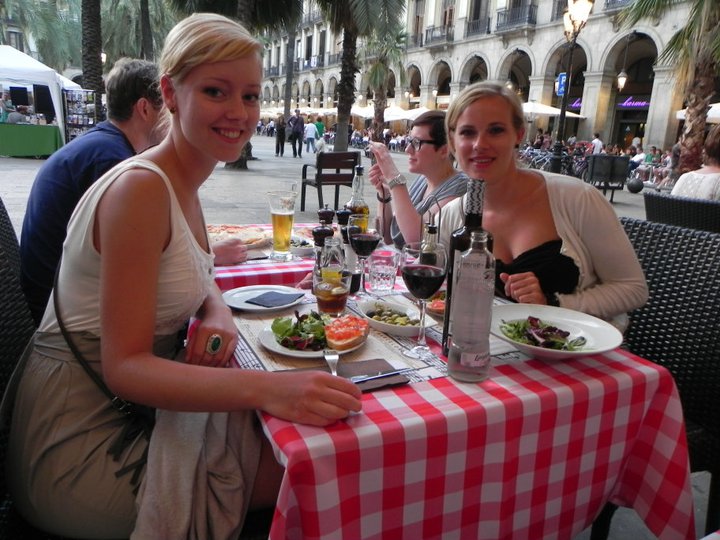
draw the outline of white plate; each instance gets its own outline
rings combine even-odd
[[[380,300],[365,300],[358,302],[357,306],[363,316],[369,323],[371,327],[388,334],[406,337],[414,337],[418,335],[419,331],[419,325],[411,326],[404,326],[391,324],[375,320],[369,317],[367,313],[375,309],[378,304],[398,312],[405,313],[408,317],[419,319],[420,315],[419,309],[411,306],[390,301]],[[437,324],[432,318],[426,316],[425,323],[426,328]]]
[[[295,350],[286,348],[277,342],[271,328],[264,328],[258,336],[258,340],[261,345],[270,351],[279,354],[296,358],[316,359],[323,358],[323,350],[313,351]],[[363,342],[347,350],[337,351],[340,355],[357,350],[364,345],[367,340],[364,340]]]
[[[247,286],[229,290],[222,294],[225,303],[232,308],[250,312],[270,312],[283,310],[300,303],[305,297],[301,297],[292,302],[285,305],[274,307],[265,307],[249,303],[247,301],[265,292],[296,293],[305,293],[304,290],[284,286],[272,285],[258,285],[254,286]]]
[[[553,306],[525,304],[506,304],[493,306],[493,314],[491,328],[491,333],[513,345],[522,352],[532,357],[543,359],[563,359],[590,355],[604,352],[615,349],[622,343],[623,337],[620,331],[609,323],[593,316],[581,312]],[[582,350],[572,351],[553,350],[519,343],[507,337],[500,329],[502,321],[524,320],[529,316],[536,317],[563,330],[570,332],[570,340],[582,336],[586,338],[586,343]]]

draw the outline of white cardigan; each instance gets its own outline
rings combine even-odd
[[[644,275],[633,248],[610,204],[596,188],[575,178],[537,171],[545,178],[551,211],[559,237],[562,241],[561,253],[572,258],[579,269],[579,282],[574,294],[557,294],[560,306],[579,311],[610,321],[623,330],[627,325],[627,312],[640,307],[648,300],[648,290]],[[449,246],[450,233],[464,224],[464,198],[453,200],[442,209],[440,233],[440,241]]]

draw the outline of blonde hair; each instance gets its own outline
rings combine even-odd
[[[209,13],[196,13],[184,19],[174,26],[167,36],[159,62],[160,74],[168,76],[176,82],[181,82],[194,67],[206,63],[241,59],[256,54],[260,61],[262,53],[262,45],[240,24],[221,15]]]
[[[445,119],[445,128],[449,138],[451,134],[455,131],[459,117],[464,112],[466,108],[479,99],[491,97],[501,97],[507,102],[511,109],[512,123],[517,132],[524,129],[524,115],[521,101],[516,93],[512,90],[503,85],[483,81],[469,85],[461,91],[457,98],[450,103]]]

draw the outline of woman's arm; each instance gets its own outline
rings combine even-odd
[[[170,199],[164,183],[151,173],[132,170],[108,188],[98,207],[95,228],[96,247],[101,251],[101,281],[100,296],[103,376],[110,389],[124,399],[158,408],[183,411],[228,411],[246,409],[261,409],[285,419],[318,425],[325,425],[360,409],[360,392],[351,382],[320,372],[284,374],[203,366],[163,359],[152,353],[156,311],[156,299],[161,255],[170,240]],[[222,317],[213,291],[202,308],[203,323],[214,324]]]
[[[642,306],[648,299],[648,289],[642,269],[631,244],[610,204],[597,189],[587,186],[576,200],[566,199],[566,215],[555,217],[559,235],[578,251],[581,262],[589,266],[580,269],[581,279],[592,283],[573,294],[558,294],[560,306],[570,308],[608,320]],[[571,227],[572,231],[562,231],[563,227]]]

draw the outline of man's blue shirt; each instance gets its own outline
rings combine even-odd
[[[34,181],[28,201],[21,234],[21,276],[22,286],[37,325],[42,318],[52,289],[56,269],[62,253],[62,246],[66,236],[67,225],[74,209],[85,191],[108,170],[118,163],[134,155],[135,151],[122,131],[109,122],[101,122],[95,127],[53,153],[40,169]]]

